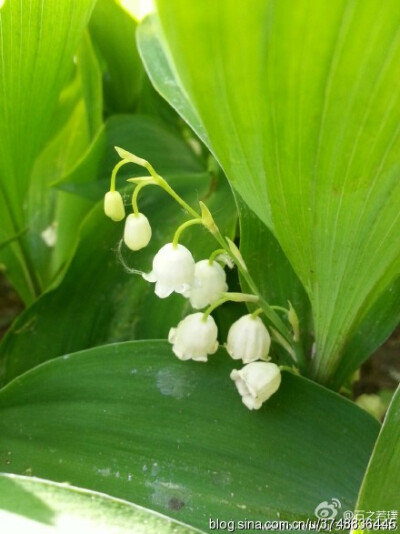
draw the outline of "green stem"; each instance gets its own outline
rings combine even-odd
[[[209,264],[212,265],[216,257],[222,254],[226,254],[226,250],[224,249],[218,249],[213,252],[212,253],[209,258]]]
[[[242,292],[224,292],[223,294],[222,292],[222,297],[234,302],[250,302],[255,303],[259,301],[259,295],[240,293]]]
[[[283,307],[275,305],[270,306],[271,308],[271,309],[275,310],[279,310],[285,312],[287,315],[289,312],[289,310]]]
[[[251,314],[251,318],[255,319],[259,315],[262,313],[263,313],[263,308],[259,308],[257,309],[253,312]]]
[[[197,219],[192,219],[186,222],[179,226],[174,235],[173,241],[172,243],[174,248],[176,248],[178,244],[180,236],[185,229],[191,226],[199,224],[203,224],[201,218],[195,218]]]
[[[179,196],[170,186],[163,177],[159,175],[148,161],[143,160],[142,166],[144,166],[155,180],[160,187],[161,187],[173,198],[191,215],[195,218],[200,218],[200,214],[198,213]]]
[[[290,343],[293,342],[290,330],[289,330],[285,324],[278,315],[264,299],[260,295],[259,302],[266,316]],[[222,236],[218,230],[219,233],[213,234],[217,240],[224,248],[233,259],[237,266],[240,273],[245,280],[248,286],[253,293],[258,295],[259,291],[256,285],[248,271],[240,262],[236,261],[235,257],[232,254],[229,247]]]
[[[132,206],[134,214],[137,215],[139,214],[138,206],[137,202],[138,198],[138,195],[141,189],[148,185],[149,185],[149,183],[143,182],[141,183],[139,183],[135,188],[132,197]]]
[[[206,321],[211,312],[218,307],[224,303],[228,301],[237,302],[257,302],[259,299],[259,297],[255,295],[236,292],[224,292],[219,300],[218,300],[207,308],[203,315],[203,320]]]
[[[116,183],[116,176],[119,169],[124,165],[130,162],[128,159],[124,159],[120,161],[114,166],[114,168],[112,172],[110,187],[110,191],[113,192],[115,191]]]
[[[228,298],[223,297],[207,308],[205,312],[204,311],[202,319],[205,323],[206,322],[208,317],[211,313],[215,309],[229,300]]]
[[[265,315],[268,319],[286,340],[293,350],[296,355],[298,365],[303,371],[307,371],[307,362],[304,355],[303,350],[299,342],[294,342],[292,334],[290,330],[271,306],[260,296],[259,303]],[[185,209],[196,221],[196,223],[189,221],[190,224],[201,224],[201,214],[198,213],[177,194],[169,185],[164,178],[157,174],[155,170],[149,162],[132,154],[131,160],[124,159],[118,164],[118,168],[129,161],[130,161],[146,168],[157,184],[161,187]],[[218,229],[213,229],[212,233],[223,249],[234,261],[240,273],[247,284],[251,292],[255,295],[259,295],[259,291],[254,281],[245,266],[233,255],[227,242],[223,237]],[[175,233],[173,244],[177,244],[180,232],[178,228],[179,233],[177,238]],[[207,318],[209,313],[207,309],[205,313]],[[113,174],[117,169],[115,167]]]

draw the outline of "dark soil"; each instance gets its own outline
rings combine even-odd
[[[0,273],[0,339],[2,338],[8,329],[15,317],[22,311],[24,307],[23,303],[17,294],[10,285],[6,279],[3,273]]]

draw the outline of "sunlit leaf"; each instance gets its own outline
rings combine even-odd
[[[126,534],[134,532],[138,534],[156,534],[160,533],[183,534],[199,533],[200,531],[191,528],[152,511],[118,499],[96,492],[92,492],[64,484],[60,484],[36,478],[12,475],[0,475],[0,522],[5,532],[29,532],[29,534],[56,534],[62,532],[81,531],[90,534]]]
[[[102,124],[103,120],[103,98],[101,80],[101,74],[98,62],[93,49],[91,40],[88,32],[85,32],[76,56],[79,74],[81,79],[82,95],[84,99],[90,138],[94,138]]]
[[[72,68],[72,57],[94,5],[94,0],[84,0],[78,3],[50,0],[33,0],[29,2],[6,2],[0,12],[0,95],[0,207],[2,214],[2,224],[0,230],[0,241],[18,233],[26,227],[24,207],[27,196],[30,176],[34,162],[51,130],[51,123],[60,92]],[[1,261],[6,264],[9,274],[25,301],[29,302],[36,295],[40,293],[40,283],[35,273],[35,269],[23,239],[16,241],[1,253]]]
[[[379,517],[382,522],[391,518],[395,520],[393,524],[397,526],[398,518],[397,514],[399,502],[400,456],[400,389],[399,387],[393,398],[386,416],[372,455],[364,478],[356,508],[360,510],[386,511],[386,516]],[[364,532],[370,532],[379,530],[379,528],[366,528]],[[394,530],[393,526],[390,528],[387,523],[386,529],[382,525],[380,530]],[[379,519],[376,517],[372,517],[373,521]]]
[[[399,10],[396,1],[389,0],[383,9],[374,1],[317,3],[310,0],[298,0],[295,10],[290,0],[253,1],[251,10],[244,10],[242,4],[226,0],[195,3],[189,11],[184,0],[157,0],[162,32],[154,23],[139,34],[141,52],[150,76],[175,108],[182,113],[196,131],[209,145],[233,185],[249,206],[271,229],[307,291],[312,306],[316,340],[316,352],[312,362],[311,374],[320,381],[329,382],[340,366],[346,345],[379,298],[399,274],[399,171],[398,156],[399,92],[393,89],[398,81],[397,65],[400,60]],[[172,76],[174,81],[168,92],[160,78]]]

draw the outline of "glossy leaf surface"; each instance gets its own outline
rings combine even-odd
[[[352,509],[379,427],[378,423],[352,403],[310,381],[285,373],[279,390],[259,411],[251,412],[244,407],[229,376],[233,363],[223,349],[206,364],[179,361],[172,353],[170,344],[163,341],[139,341],[105,346],[50,361],[17,378],[0,391],[0,466],[4,471],[43,477],[101,491],[155,510],[208,531],[209,518],[266,520],[279,519],[295,520],[314,517],[314,509],[322,501],[335,495],[346,509]],[[342,466],[347,470],[344,478]]]

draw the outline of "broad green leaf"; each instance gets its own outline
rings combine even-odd
[[[92,139],[97,133],[103,122],[103,99],[100,68],[93,49],[89,34],[86,30],[76,56],[79,74],[81,78],[82,93],[85,104],[90,137]]]
[[[0,66],[0,207],[2,214],[2,224],[0,230],[0,241],[17,234],[27,226],[24,217],[24,206],[27,198],[30,175],[35,160],[51,130],[51,121],[60,92],[72,67],[72,57],[94,5],[94,0],[84,0],[78,3],[50,0],[33,0],[29,2],[6,2],[0,12],[0,52],[2,59]],[[1,255],[1,260],[9,270],[9,275],[24,299],[27,303],[40,292],[40,283],[36,277],[35,268],[26,248],[25,240],[21,239],[12,243]]]
[[[65,126],[46,146],[36,161],[31,176],[28,198],[25,209],[26,224],[28,228],[24,246],[33,264],[40,287],[40,293],[48,288],[69,257],[76,243],[79,226],[83,218],[93,204],[86,199],[74,198],[62,191],[58,191],[51,186],[54,180],[63,176],[85,151],[90,143],[88,126],[83,99],[80,99]]]
[[[135,110],[144,75],[143,69],[135,44],[136,21],[114,0],[98,0],[89,25],[91,35],[104,67],[104,74],[103,78],[106,108],[109,114],[114,113],[128,113]]]
[[[370,460],[361,488],[356,508],[358,510],[388,511],[395,520],[397,526],[398,519],[397,515],[399,504],[400,455],[400,387],[398,389],[392,400]],[[369,532],[374,529],[367,528],[364,532]],[[395,530],[388,527],[381,530]],[[381,517],[381,521],[386,518]]]
[[[0,346],[0,382],[7,381],[47,359],[107,342],[154,337],[166,338],[171,327],[176,325],[189,310],[188,300],[176,294],[162,301],[154,295],[154,285],[144,281],[141,276],[126,273],[117,256],[116,249],[123,233],[124,222],[114,223],[105,217],[101,200],[86,219],[77,251],[62,282],[57,289],[42,296],[17,319]],[[172,241],[175,230],[186,219],[182,209],[163,191],[153,186],[144,189],[139,196],[139,208],[149,219],[154,233],[148,248],[134,253],[123,247],[122,252],[125,262],[133,268],[146,272],[150,271],[154,254],[165,244]],[[204,200],[213,212],[217,222],[224,234],[232,237],[236,223],[236,212],[228,184],[225,180],[213,181],[206,172],[202,174],[181,176],[170,180],[171,185],[196,209],[199,200]],[[218,245],[206,231],[196,226],[182,234],[182,243],[189,247],[196,260],[206,258]]]
[[[25,195],[28,176],[35,158],[45,140],[55,106],[60,92],[72,65],[72,57],[94,4],[94,0],[83,0],[78,4],[65,1],[45,0],[46,1],[32,0],[29,4],[17,2],[6,2],[0,13],[1,31],[1,66],[0,135],[2,140],[0,150],[0,168],[3,186],[9,196],[11,206],[17,215],[21,212],[21,200]]]
[[[155,41],[144,32],[139,35],[141,52],[150,76],[161,87],[159,77],[171,74],[175,77],[168,97],[177,110],[184,108],[184,116],[212,151],[235,188],[249,206],[271,229],[306,290],[312,305],[317,350],[312,361],[312,376],[327,383],[339,369],[346,345],[379,298],[399,274],[399,214],[398,117],[397,65],[400,60],[399,12],[396,0],[389,0],[383,9],[373,0],[359,2],[336,0],[328,5],[310,0],[297,0],[295,9],[289,0],[254,0],[251,10],[244,10],[242,4],[226,0],[195,3],[189,11],[184,0],[157,0],[161,30],[155,23],[151,28],[159,37],[158,48],[164,58],[155,53]],[[173,102],[182,95],[185,104]],[[169,71],[165,71],[165,57],[168,63]]]
[[[87,150],[101,125],[102,103],[101,80],[97,62],[87,32],[81,42],[76,56],[77,68],[69,87],[65,88],[63,93],[75,92],[77,97],[71,99],[74,105],[69,107],[65,124],[46,145],[36,161],[31,175],[29,193],[25,208],[26,223],[29,229],[27,236],[27,250],[33,262],[42,291],[46,289],[60,277],[76,245],[80,225],[84,217],[93,204],[86,199],[79,199],[54,188],[53,184],[71,171]],[[57,123],[61,120],[56,116],[53,123]],[[58,114],[63,115],[58,108]]]
[[[203,141],[210,147],[210,143],[206,131],[190,101],[184,93],[177,80],[165,55],[165,53],[158,37],[158,29],[157,20],[153,16],[149,16],[138,26],[138,47],[140,55],[149,77],[155,88],[183,118]]]
[[[240,249],[252,276],[264,297],[270,302],[287,308],[287,300],[291,301],[299,317],[302,342],[306,354],[312,353],[313,328],[309,302],[304,290],[276,240],[268,229],[248,207],[238,198],[240,229]],[[344,353],[342,365],[333,377],[331,385],[337,390],[353,374],[364,360],[386,340],[399,322],[400,316],[400,280],[397,280],[378,300],[362,321],[359,327],[350,339]]]
[[[0,475],[0,522],[4,532],[29,532],[29,534],[46,534],[75,531],[95,534],[130,534],[134,532],[138,534],[156,534],[161,533],[188,534],[201,532],[152,511],[118,499],[112,498],[104,494],[36,478],[13,475]]]
[[[100,347],[48,362],[19,377],[0,391],[0,467],[7,472],[33,475],[100,491],[155,510],[208,531],[209,518],[238,520],[246,517],[256,520],[296,520],[314,517],[314,510],[320,502],[335,497],[339,499],[343,510],[353,509],[361,480],[379,429],[378,423],[352,403],[308,380],[285,373],[279,390],[260,411],[251,412],[244,407],[229,376],[233,363],[223,349],[206,364],[179,361],[172,353],[170,345],[164,341],[139,341]]]
[[[400,320],[400,278],[398,278],[377,300],[362,321],[360,325],[353,334],[344,350],[342,364],[332,378],[332,386],[337,389],[356,371],[362,362],[376,350],[394,331]]]

